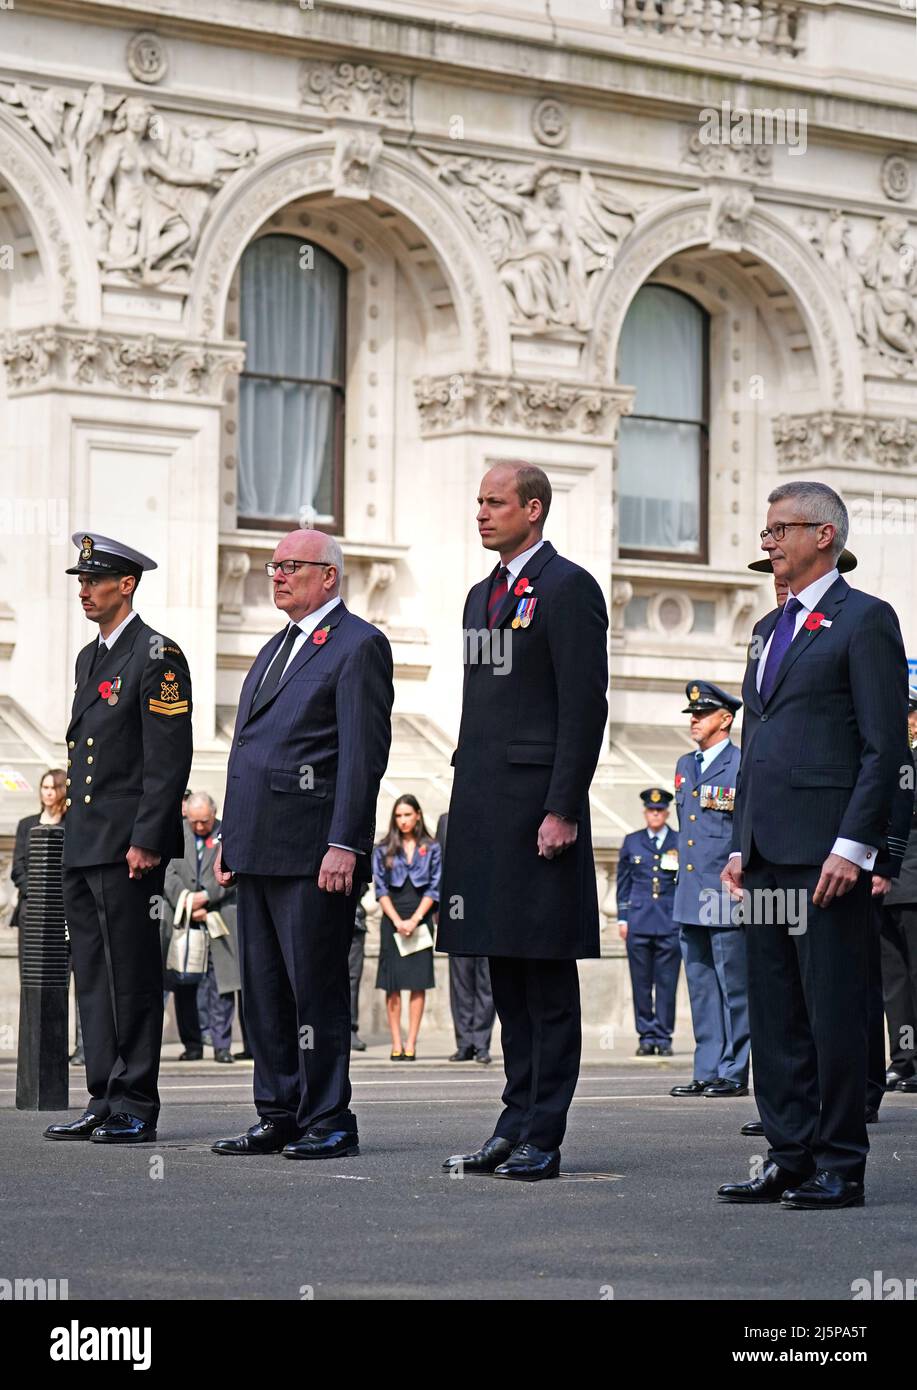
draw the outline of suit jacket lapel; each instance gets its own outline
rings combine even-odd
[[[104,680],[112,679],[123,672],[132,657],[134,646],[140,633],[146,627],[138,617],[133,619],[122,632],[113,646],[103,657],[90,678],[89,673],[98,643],[85,649],[82,655],[85,674],[78,673],[78,688],[72,711],[69,732],[83,714],[100,696],[98,686]]]
[[[263,712],[271,707],[274,701],[292,677],[296,675],[322,648],[326,644],[313,642],[314,631],[303,642],[273,693],[259,708],[254,717],[259,717]],[[251,706],[256,692],[271,660],[283,641],[286,628],[278,636],[277,644],[271,648],[271,654],[258,679],[253,682],[251,692],[246,703],[245,721],[251,717]],[[327,624],[331,630],[328,634],[327,641],[333,640],[334,630],[347,611],[342,600],[327,614],[325,620],[318,626],[323,627]]]
[[[242,727],[248,720],[250,716],[252,702],[266,671],[283,640],[286,629],[282,629],[262,649],[251,669],[239,707],[238,727]]]
[[[769,699],[771,701],[788,673],[799,657],[820,635],[820,628],[808,629],[803,625],[797,633],[785,654],[777,674]],[[821,613],[830,620],[834,619],[849,591],[849,587],[843,577],[839,576],[835,582],[823,596],[816,611]]]
[[[715,777],[727,760],[726,756],[732,746],[728,739],[723,742],[721,750],[713,761],[707,765],[702,774],[702,779],[704,783],[709,783],[714,781]]]
[[[758,673],[761,659],[760,655],[755,659],[749,659],[743,684],[742,694],[744,707],[760,715],[763,707],[757,687]],[[759,631],[752,634],[752,643],[760,642],[762,653],[779,620],[781,609],[777,608],[764,618]]]
[[[515,588],[521,579],[526,578],[532,585],[534,593],[537,594],[536,581],[543,568],[557,552],[550,542],[544,542],[535,554],[527,561],[523,571],[510,585],[506,597],[498,610],[494,628],[500,627],[511,618],[522,596],[515,593]]]

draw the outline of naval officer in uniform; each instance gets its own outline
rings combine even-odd
[[[53,1139],[84,1139],[103,1144],[155,1141],[159,1099],[157,1087],[163,1018],[163,978],[158,915],[168,861],[184,852],[181,807],[192,760],[191,687],[187,663],[178,645],[146,624],[133,608],[133,596],[143,571],[156,568],[155,561],[119,542],[93,533],[76,533],[72,540],[81,548],[77,564],[66,572],[77,576],[80,601],[86,618],[98,625],[99,633],[77,656],[75,693],[68,732],[68,808],[64,858],[64,898],[83,1033],[89,1099],[84,1114],[74,1122],[51,1125],[44,1134]]]
[[[654,786],[640,793],[644,806],[645,828],[626,835],[622,843],[617,868],[617,906],[620,936],[626,941],[639,1043],[637,1056],[671,1056],[681,951],[677,924],[673,920],[679,841],[678,833],[667,825],[672,793]]]
[[[691,737],[698,749],[679,758],[674,779],[680,838],[680,861],[673,916],[679,924],[696,1046],[692,1082],[672,1088],[672,1096],[747,1096],[750,1050],[747,993],[747,973],[744,930],[722,893],[719,877],[729,855],[740,750],[730,739],[730,728],[742,701],[708,681],[694,680],[686,685]]]

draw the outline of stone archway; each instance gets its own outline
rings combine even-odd
[[[732,253],[751,253],[769,266],[793,296],[808,336],[817,370],[820,394],[825,405],[854,409],[863,408],[863,380],[859,349],[851,317],[819,257],[787,224],[766,209],[746,203],[739,217],[723,222],[723,200],[704,192],[665,202],[641,218],[622,247],[599,298],[587,364],[588,376],[604,383],[613,382],[618,343],[624,318],[634,296],[657,267],[680,251],[704,245]]]
[[[450,285],[463,340],[472,346],[475,370],[508,371],[511,365],[511,349],[499,285],[492,265],[438,185],[402,156],[382,147],[373,163],[363,195],[384,202],[415,223],[437,256]],[[334,138],[325,137],[279,152],[240,179],[233,179],[217,199],[202,237],[188,298],[188,334],[205,338],[222,337],[226,302],[234,269],[246,246],[265,221],[290,202],[309,194],[334,193],[337,185],[334,173],[336,145]]]

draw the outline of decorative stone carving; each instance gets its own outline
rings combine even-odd
[[[47,185],[39,180],[13,139],[5,130],[0,129],[0,166],[6,175],[24,189],[28,204],[48,239],[48,253],[59,283],[61,315],[68,321],[73,322],[77,319],[77,306],[79,295],[69,240],[49,195]],[[0,101],[4,91],[0,86]]]
[[[686,128],[684,133],[685,143],[683,162],[697,166],[706,174],[716,174],[732,176],[747,175],[756,178],[773,176],[773,145],[749,142],[736,138],[739,133],[727,125],[725,132],[727,138],[717,144],[702,140],[700,130],[695,127]]]
[[[145,84],[156,84],[163,80],[168,70],[168,54],[164,44],[157,34],[150,31],[141,31],[132,36],[127,45],[126,62],[129,72],[134,79]]]
[[[880,183],[885,196],[894,201],[903,202],[909,199],[913,186],[913,175],[911,165],[905,157],[897,154],[889,154],[883,161],[880,172]]]
[[[880,219],[868,244],[860,255],[854,247],[849,221],[840,209],[833,209],[825,221],[809,213],[801,221],[802,232],[826,263],[848,306],[859,339],[876,364],[890,369],[895,375],[909,375],[917,371],[917,246],[909,237],[910,225],[904,216],[893,215]]]
[[[596,290],[602,272],[613,265],[619,243],[632,226],[635,210],[631,203],[596,183],[587,169],[574,178],[567,171],[542,163],[523,165],[465,156],[446,156],[430,150],[419,151],[434,168],[437,176],[454,194],[481,236],[506,291],[512,322],[537,332],[571,328],[585,333],[592,327]]]
[[[241,346],[163,339],[151,334],[136,336],[49,326],[17,333],[7,332],[0,348],[0,357],[7,374],[7,385],[11,394],[33,390],[68,389],[114,390],[131,395],[146,395],[155,398],[173,396],[220,402],[226,374],[240,372],[244,355]]]
[[[793,0],[729,0],[688,0],[678,6],[671,0],[650,5],[641,0],[624,0],[620,9],[614,8],[615,22],[631,34],[660,36],[674,45],[704,46],[715,51],[734,50],[738,59],[744,54],[765,55],[780,59],[793,59],[805,52],[806,42],[805,30],[806,12]]]
[[[338,131],[332,170],[333,192],[338,196],[360,199],[367,199],[371,196],[373,172],[383,148],[382,139],[377,130],[371,130],[345,127]]]
[[[569,129],[569,116],[566,108],[554,98],[544,98],[533,107],[531,122],[533,134],[540,144],[551,147],[561,146],[565,142]]]
[[[221,548],[220,555],[220,574],[218,594],[219,620],[225,625],[241,625],[243,616],[245,580],[251,568],[251,556],[247,551],[239,549]]]
[[[857,413],[836,411],[814,413],[810,415],[781,415],[772,422],[779,468],[784,472],[820,465],[909,470],[917,469],[917,419],[904,416],[881,417]]]
[[[629,580],[619,579],[613,579],[611,589],[611,635],[617,637],[624,635],[624,617],[625,609],[634,596],[634,586]]]
[[[407,121],[409,114],[410,80],[407,76],[370,65],[345,62],[332,63],[307,61],[301,65],[299,83],[303,104],[320,106],[329,114],[341,114],[385,120]]]
[[[387,562],[373,562],[369,568],[364,599],[367,621],[385,630],[388,618],[387,610],[392,586],[395,580],[396,568],[394,564]]]
[[[548,379],[507,377],[478,373],[435,378],[425,377],[415,382],[415,396],[420,414],[422,433],[426,435],[464,428],[553,436],[559,434],[614,439],[619,415],[631,412],[632,391]]]
[[[143,97],[108,95],[100,84],[93,84],[84,92],[62,88],[36,89],[22,83],[0,89],[0,98],[44,141],[82,203],[100,265],[109,283],[155,285],[167,283],[184,287],[211,198],[233,172],[254,159],[258,141],[252,127],[241,121],[208,132],[199,127],[182,128],[155,110]]]
[[[754,193],[750,188],[744,187],[722,188],[714,200],[712,208],[712,229],[711,244],[716,245],[726,243],[737,246],[741,245],[748,220],[754,207]]]

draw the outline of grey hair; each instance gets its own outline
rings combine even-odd
[[[216,815],[217,807],[217,803],[211,795],[205,792],[191,792],[187,800],[187,805],[189,808],[193,802],[206,802],[209,804],[212,814]]]
[[[344,556],[339,542],[333,536],[326,536],[325,543],[321,557],[322,562],[336,567],[337,573],[337,589],[339,590],[344,571]]]
[[[845,548],[849,530],[848,511],[840,495],[827,485],[820,482],[803,480],[788,482],[777,487],[768,496],[768,504],[790,499],[798,503],[805,520],[834,525],[835,535],[831,556],[836,560]]]

